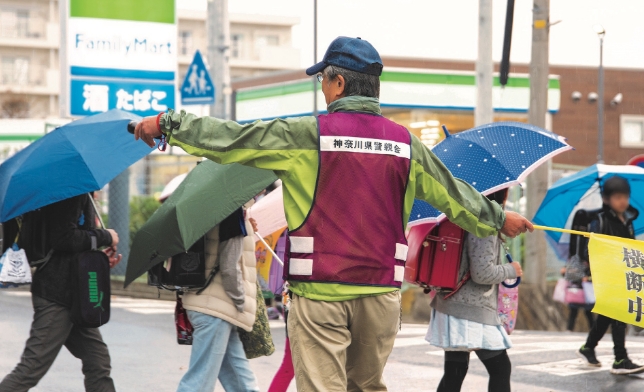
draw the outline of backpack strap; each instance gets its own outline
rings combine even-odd
[[[219,272],[220,268],[219,264],[215,265],[217,266],[214,266],[209,275],[203,287],[199,289],[196,293],[198,295],[202,293],[209,285],[212,281],[217,273]]]
[[[604,213],[602,212],[601,211],[598,215],[599,223],[599,230],[600,234],[604,234],[603,230],[604,226],[604,216],[603,218]]]
[[[443,299],[445,300],[449,298],[458,292],[463,285],[471,278],[471,274],[469,270],[468,271],[465,275],[459,282],[456,288],[452,291],[444,296]]]
[[[576,250],[575,255],[580,256],[580,235],[576,235]]]

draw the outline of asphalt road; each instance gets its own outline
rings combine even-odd
[[[172,302],[113,297],[111,321],[100,329],[111,352],[114,379],[118,391],[175,391],[177,386],[189,363],[190,347],[175,344]],[[599,346],[597,353],[604,365],[601,369],[585,367],[575,355],[575,350],[584,342],[585,334],[516,331],[512,336],[514,347],[509,351],[513,366],[512,382],[514,391],[596,391],[627,392],[644,391],[644,376],[615,376],[608,372],[612,350],[609,334]],[[443,353],[424,341],[426,325],[404,324],[397,338],[394,350],[385,369],[385,378],[391,392],[434,391],[442,376]],[[9,372],[18,361],[28,334],[32,313],[30,294],[25,291],[0,290],[0,378]],[[63,348],[54,365],[33,392],[60,392],[83,391],[83,379],[80,362]],[[262,391],[266,391],[282,359],[284,347],[284,325],[282,321],[272,321],[271,325],[277,352],[271,356],[252,360],[251,365],[256,375]],[[468,373],[462,391],[487,391],[487,373],[482,365],[473,354]],[[627,345],[631,358],[636,362],[644,364],[644,338],[628,336]],[[295,391],[294,382],[288,391]]]

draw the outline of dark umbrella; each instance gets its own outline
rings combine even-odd
[[[186,178],[166,201],[138,231],[133,242],[127,265],[125,281],[126,286],[155,265],[172,256],[186,251],[203,235],[277,179],[276,175],[271,171],[248,167],[237,164],[221,165],[211,161],[204,161],[189,173]]]

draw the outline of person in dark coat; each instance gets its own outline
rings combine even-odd
[[[635,235],[633,222],[639,215],[639,211],[630,205],[630,199],[631,189],[627,179],[619,176],[613,176],[606,180],[602,188],[603,209],[591,223],[589,231],[612,236],[634,239]],[[644,372],[644,366],[633,363],[628,357],[625,345],[625,339],[626,323],[598,314],[594,324],[588,336],[586,343],[579,349],[578,354],[590,366],[600,367],[601,363],[596,359],[595,348],[610,326],[614,347],[615,360],[610,371],[614,374],[631,374]],[[586,260],[590,259],[586,256]]]
[[[107,252],[112,269],[123,257],[115,253],[119,241],[118,234],[112,229],[96,229],[96,217],[89,194],[84,194],[55,203],[43,208],[44,221],[47,227],[49,245],[54,251],[50,260],[34,273],[31,287],[34,316],[29,337],[20,361],[11,373],[6,376],[0,384],[0,392],[18,392],[27,391],[37,385],[53,363],[63,345],[77,358],[81,359],[86,391],[115,392],[114,382],[110,376],[111,369],[109,352],[97,328],[81,328],[73,324],[70,317],[72,300],[71,288],[72,268],[74,260],[81,252],[92,250],[92,237],[96,238],[96,247],[110,247]]]

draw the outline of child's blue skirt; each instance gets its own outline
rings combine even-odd
[[[502,325],[497,326],[484,324],[466,320],[444,314],[433,309],[426,339],[431,345],[439,347],[449,351],[470,351],[478,349],[497,350],[502,350],[511,348],[512,344],[510,339]]]

